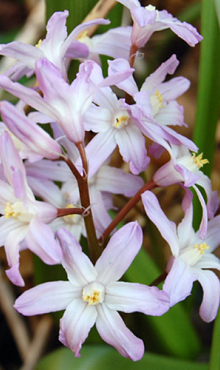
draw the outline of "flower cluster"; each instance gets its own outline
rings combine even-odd
[[[220,261],[212,252],[220,243],[220,216],[215,216],[219,203],[217,193],[213,192],[210,180],[199,170],[207,162],[192,141],[178,133],[171,126],[185,126],[183,107],[175,100],[189,88],[189,81],[183,77],[171,78],[179,63],[174,54],[143,81],[140,90],[133,76],[135,57],[154,32],[169,28],[192,47],[203,39],[194,27],[185,22],[181,22],[165,11],[157,11],[154,6],[141,7],[138,0],[117,0],[130,10],[134,26],[120,27],[89,39],[84,32],[90,25],[109,24],[108,20],[98,19],[78,25],[68,36],[65,25],[68,11],[54,13],[48,22],[46,38],[35,46],[14,42],[0,46],[0,53],[18,60],[5,75],[0,75],[0,87],[19,99],[16,105],[3,100],[0,104],[0,109],[2,120],[0,134],[0,199],[1,215],[0,222],[0,244],[4,246],[9,268],[6,272],[9,279],[15,284],[21,286],[25,284],[19,269],[19,255],[21,250],[28,249],[40,257],[45,264],[61,264],[67,273],[68,281],[47,282],[26,291],[16,300],[14,307],[25,316],[65,310],[60,323],[59,340],[78,356],[82,345],[94,323],[102,339],[118,350],[120,354],[135,361],[140,359],[144,352],[143,342],[128,329],[117,311],[128,313],[137,311],[147,315],[162,316],[171,306],[184,299],[191,293],[193,282],[198,280],[204,291],[200,312],[202,319],[208,322],[215,318],[219,305],[220,294],[218,277],[210,269],[220,269]],[[125,216],[140,199],[148,216],[158,229],[170,248],[172,254],[167,267],[167,274],[162,291],[155,286],[119,281],[141,248],[143,240],[142,230],[137,221],[127,223],[115,232],[115,229]],[[177,183],[184,189],[185,195],[182,202],[184,217],[178,226],[167,218],[152,190],[157,187],[165,187]],[[158,158],[166,150],[171,159],[156,171],[150,181],[145,183],[140,174],[148,168],[152,156]],[[193,212],[191,187],[195,190],[203,210],[199,229],[196,233],[192,226]],[[113,194],[121,194],[130,199],[113,220],[109,211],[114,209]],[[69,62],[75,59],[80,61],[79,71],[70,84],[68,78]],[[111,160],[116,147],[126,165],[121,169],[113,166]],[[23,85],[17,81],[24,75],[28,77],[36,75],[36,84],[31,88]],[[100,59],[102,54],[110,57],[107,77],[103,75]],[[81,248],[80,241],[82,236],[87,239],[89,255]],[[205,199],[202,194],[201,186],[207,195]],[[120,91],[119,98],[115,91]]]

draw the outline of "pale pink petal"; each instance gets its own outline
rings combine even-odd
[[[88,257],[83,253],[80,245],[76,239],[68,231],[62,228],[55,233],[61,245],[62,250],[63,254],[63,259],[62,264],[66,271],[69,279],[74,285],[81,286],[85,285],[95,280],[97,276],[97,273],[92,263]]]
[[[94,305],[90,306],[80,298],[75,300],[69,304],[60,322],[60,326],[59,339],[64,345],[68,347],[72,350],[76,357],[80,357],[79,352],[83,343],[87,337],[90,330],[95,323],[97,316],[97,311]]]
[[[34,69],[35,67],[35,61],[43,56],[43,52],[38,48],[35,47],[31,45],[20,43],[22,42],[15,41],[4,45],[0,45],[0,54],[3,55],[16,59],[20,61],[24,64],[24,66],[29,68],[30,69]]]
[[[89,22],[84,22],[80,24],[76,27],[74,28],[65,41],[62,47],[62,52],[63,56],[67,53],[71,47],[72,42],[77,41],[75,40],[79,34],[90,27],[94,26],[95,25],[107,25],[111,22],[110,21],[106,19],[100,18],[101,19],[96,19],[88,21]]]
[[[160,232],[163,238],[166,240],[170,247],[174,256],[177,256],[179,252],[180,246],[176,231],[176,226],[174,222],[169,220],[166,216],[162,210],[158,201],[156,197],[152,192],[148,191],[147,191],[141,195],[143,204],[146,212],[151,221],[154,223]]]
[[[114,194],[123,194],[129,197],[133,196],[144,184],[144,183],[141,177],[135,176],[129,173],[125,173],[122,169],[103,165],[99,170],[96,176],[96,180],[97,186],[100,191],[106,191],[110,192]]]
[[[214,255],[215,254],[209,253],[212,251],[209,249],[207,250],[205,250],[204,254],[202,257],[194,266],[196,269],[215,269],[220,270],[220,262],[219,258]],[[219,238],[218,240],[218,245],[219,243]],[[209,246],[208,243],[207,245]]]
[[[91,130],[94,132],[104,132],[111,128],[112,115],[110,111],[108,109],[100,107],[97,106],[92,104],[86,112],[84,116],[84,123],[86,131],[90,131]]]
[[[64,281],[57,281],[55,282],[50,282],[39,285],[33,288],[28,290],[21,295],[15,302],[15,306],[16,310],[25,315],[29,316],[63,310],[74,300],[80,297],[81,290],[79,287],[75,287],[68,282]]]
[[[176,77],[166,82],[161,83],[158,87],[158,89],[160,93],[165,101],[175,100],[176,99],[186,91],[187,91],[190,85],[190,81],[187,79],[183,77]]]
[[[175,71],[179,63],[177,59],[175,54],[173,54],[168,60],[160,65],[155,72],[154,72],[148,77],[147,78],[141,88],[141,91],[148,90],[152,91],[153,89],[163,82],[167,74],[168,74],[172,75]]]
[[[13,231],[20,228],[21,226],[21,222],[16,220],[13,217],[5,219],[7,218],[3,217],[0,217],[0,246],[3,246],[8,235]],[[6,204],[5,205],[6,207]]]
[[[134,361],[140,360],[144,353],[144,346],[143,342],[132,333],[125,325],[122,319],[119,314],[115,311],[110,309],[104,304],[97,305],[98,315],[96,322],[96,326],[99,333],[103,340],[117,349],[120,354],[125,357],[129,358]]]
[[[3,172],[8,182],[14,189],[15,196],[18,198],[26,195],[26,191],[25,187],[26,183],[26,176],[24,166],[22,161],[17,150],[14,145],[13,141],[11,137],[6,130],[0,137],[0,154],[1,160],[3,167]]]
[[[47,180],[34,177],[30,176],[27,175],[27,177],[28,183],[35,195],[42,198],[45,202],[47,202],[51,204],[57,208],[62,208],[63,206],[63,195],[58,186],[50,180]]]
[[[12,82],[9,78],[1,74],[0,79],[0,86],[10,93],[19,98],[37,110],[38,110],[46,115],[55,119],[55,120],[59,120],[58,118],[57,111],[46,102],[37,92],[30,88],[22,85],[16,82]]]
[[[194,46],[203,39],[203,38],[198,32],[195,27],[194,27],[186,22],[182,22],[175,18],[170,14],[166,11],[164,10],[160,12],[159,13],[159,18],[158,23],[166,25],[166,28],[170,28],[173,32],[191,46]]]
[[[128,313],[135,312],[141,312],[147,315],[159,316],[163,314],[169,310],[170,305],[169,296],[165,292],[161,291],[156,287],[151,287],[144,285],[135,283],[117,282],[110,282],[106,287],[105,303],[108,308],[112,310],[121,311]]]
[[[95,267],[98,273],[98,279],[102,284],[106,284],[112,281],[116,281],[121,278],[123,274],[128,268],[133,260],[140,249],[142,244],[142,230],[137,222],[130,222],[115,233],[114,233],[99,259],[97,261]]]
[[[124,161],[129,163],[131,172],[136,175],[145,170],[146,170],[151,158],[147,157],[147,153],[145,144],[145,140],[139,129],[134,125],[129,125],[129,126],[115,132],[115,140],[118,145],[120,153],[122,156]]]
[[[25,225],[10,232],[7,237],[5,241],[5,251],[8,263],[10,267],[10,269],[6,270],[6,273],[10,280],[16,285],[23,286],[24,282],[19,271],[19,254],[20,248],[21,250],[20,244],[24,239],[27,233],[28,227]]]
[[[19,139],[26,145],[27,145],[30,150],[39,155],[40,159],[44,157],[50,159],[55,159],[59,158],[62,152],[60,147],[58,143],[50,137],[48,133],[42,129],[36,124],[29,119],[13,105],[5,101],[0,103],[0,108],[2,117],[9,130]]]
[[[216,217],[209,221],[208,226],[207,235],[206,233],[205,239],[206,243],[209,247],[209,251],[212,252],[219,246],[220,234],[220,215],[216,216]]]
[[[163,286],[163,290],[169,295],[170,299],[170,307],[181,301],[191,294],[193,283],[198,277],[195,270],[195,273],[188,265],[179,258],[176,258],[171,268],[165,281]]]
[[[112,61],[108,61],[109,66],[108,71],[109,75],[113,75],[117,72],[119,72],[129,68],[129,62],[126,60],[118,57],[118,58]],[[123,90],[127,93],[132,96],[136,93],[138,92],[138,88],[133,76],[129,76],[128,78],[121,82],[117,84],[117,86],[118,88]]]
[[[112,29],[108,30],[107,32],[100,35],[96,35],[92,37],[92,45],[90,48],[90,55],[97,54],[105,55],[110,56],[114,58],[123,58],[128,60],[131,43],[131,33],[132,29],[131,25],[126,27],[119,27]]]
[[[154,117],[158,124],[162,125],[163,126],[172,125],[176,126],[177,125],[182,126],[186,125],[184,123],[184,111],[183,107],[179,105],[176,101],[170,101],[162,107]]]
[[[85,148],[86,154],[89,159],[89,178],[91,178],[97,171],[103,163],[112,153],[116,147],[116,144],[114,136],[114,130],[113,128],[103,133],[102,132],[97,134],[89,143]]]
[[[210,322],[214,320],[217,314],[219,306],[220,296],[220,286],[219,279],[214,273],[214,272],[206,270],[199,270],[198,273],[198,280],[200,283],[202,287],[203,291],[203,298],[202,303],[200,307],[200,315],[202,319],[206,322]]]
[[[62,252],[59,243],[56,242],[54,235],[50,227],[44,223],[40,221],[36,216],[30,223],[28,232],[25,238],[25,241],[29,249],[41,258],[44,263],[51,265],[61,263],[62,257]]]

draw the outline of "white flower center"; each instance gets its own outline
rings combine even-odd
[[[77,37],[75,38],[80,42],[85,44],[90,48],[94,47],[93,46],[93,43],[91,39],[88,35],[88,31],[86,30],[83,32]]]
[[[163,109],[163,98],[160,93],[158,89],[157,89],[155,94],[150,97],[150,99],[153,111],[153,116],[155,116],[162,107]]]
[[[154,12],[152,11],[156,11],[157,17],[156,18],[156,22],[158,20],[159,16],[159,12],[156,8],[156,7],[150,4],[151,5],[145,6],[145,8],[146,10]]]
[[[188,169],[192,172],[194,173],[198,172],[201,167],[203,167],[203,165],[208,163],[210,162],[206,159],[202,159],[203,153],[196,155],[194,152],[192,155],[188,155],[184,156],[177,160],[178,163],[185,166]]]
[[[205,250],[207,250],[210,248],[205,242],[203,243],[196,244],[192,247],[190,247],[182,251],[180,254],[181,259],[185,261],[188,265],[193,266],[201,259],[205,252]]]
[[[29,223],[32,219],[34,215],[32,213],[28,212],[24,206],[22,201],[18,201],[12,204],[11,205],[8,201],[4,212],[5,213],[5,217],[6,219],[12,217],[24,223]]]
[[[124,114],[119,114],[115,116],[113,126],[118,129],[124,128],[126,126],[130,123],[130,116],[126,113],[122,113]]]
[[[144,8],[147,9],[149,11],[155,11],[156,9],[156,7],[150,4]]]
[[[97,282],[92,282],[84,287],[82,291],[82,297],[83,301],[88,302],[88,305],[95,305],[103,302],[104,300],[105,291],[104,287],[101,283]]]

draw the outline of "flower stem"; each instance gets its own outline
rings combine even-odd
[[[138,51],[138,47],[134,44],[132,44],[130,49],[130,53],[129,57],[130,67],[133,67],[134,65],[135,60],[137,51]]]
[[[69,158],[64,159],[67,164],[75,177],[77,181],[79,190],[80,196],[81,205],[83,209],[83,212],[88,211],[85,216],[84,219],[87,236],[88,246],[91,260],[94,264],[101,254],[102,250],[101,246],[98,242],[95,229],[91,208],[90,198],[89,193],[88,179],[87,175],[88,171],[88,165],[85,151],[82,143],[77,143],[76,145],[79,151],[82,160],[83,170],[83,175],[80,174],[75,166]],[[67,210],[70,211],[70,209]]]
[[[82,215],[85,211],[83,208],[76,208],[72,207],[74,208],[59,208],[58,210],[57,217],[61,217],[69,215],[76,214]]]
[[[114,219],[105,230],[102,235],[99,239],[99,243],[102,244],[104,241],[110,234],[114,229],[124,218],[127,214],[136,204],[140,199],[141,198],[141,194],[147,190],[151,190],[157,187],[157,186],[152,179],[142,187],[128,202],[120,211]]]
[[[157,286],[159,284],[163,281],[164,281],[167,276],[167,272],[166,271],[164,272],[149,285],[150,286]]]

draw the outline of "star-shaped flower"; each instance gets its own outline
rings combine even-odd
[[[135,283],[129,283],[118,281],[127,269],[140,249],[142,242],[142,231],[137,222],[131,222],[115,233],[94,266],[90,260],[82,251],[81,247],[75,238],[67,231],[61,228],[57,233],[57,237],[61,245],[63,256],[62,264],[67,273],[69,281],[49,282],[33,288],[23,294],[16,300],[15,308],[24,315],[33,315],[66,309],[61,320],[59,338],[62,343],[67,346],[78,356],[83,342],[87,337],[91,327],[95,324],[100,335],[105,341],[116,348],[122,355],[135,361],[140,359],[144,352],[144,346],[142,340],[133,335],[131,331],[127,328],[117,311],[122,311],[128,313],[136,311],[152,315],[161,315],[169,309],[169,300],[167,294],[155,288]]]

